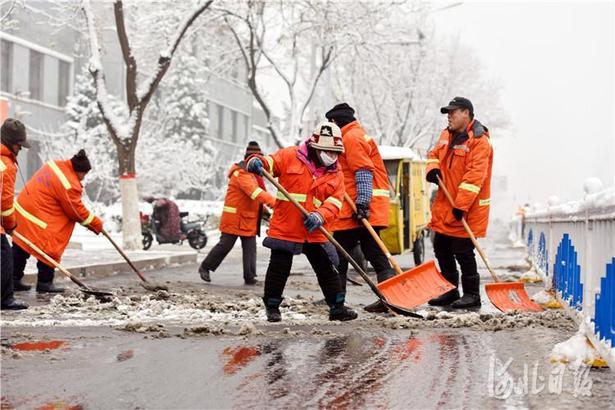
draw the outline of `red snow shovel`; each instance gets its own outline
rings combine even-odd
[[[405,316],[415,317],[423,319],[422,316],[409,310],[411,307],[391,303],[374,283],[370,279],[360,266],[350,255],[333,237],[322,225],[318,228],[327,238],[344,256],[351,264],[369,286],[370,288],[388,309],[395,313]],[[305,218],[309,215],[308,211],[294,198],[290,195],[286,189],[277,181],[267,171],[263,170],[263,176],[273,184],[292,204],[300,210]]]
[[[491,275],[495,283],[485,284],[485,290],[487,295],[494,306],[503,312],[518,311],[539,312],[543,310],[539,305],[532,301],[526,291],[522,282],[501,282],[495,273],[482,249],[464,217],[460,220]],[[445,186],[440,176],[438,176],[439,186],[447,198],[450,204],[454,207],[454,202],[449,192]]]
[[[407,307],[416,307],[455,288],[455,287],[444,278],[438,270],[433,260],[427,262],[407,271],[403,272],[397,262],[393,257],[382,240],[366,218],[361,218],[362,223],[372,236],[382,251],[387,257],[397,274],[395,277],[385,280],[377,285],[381,292],[393,303]],[[353,201],[346,192],[343,197],[356,214],[356,207]]]
[[[168,287],[164,285],[155,284],[148,281],[143,274],[137,268],[115,241],[111,237],[104,229],[101,232],[111,243],[126,261],[133,270],[138,276],[141,280],[140,284],[144,288],[150,291],[154,291],[163,290],[168,291]]]
[[[53,266],[59,270],[72,281],[79,286],[80,290],[85,293],[98,297],[102,297],[113,296],[111,292],[93,289],[89,287],[75,277],[67,270],[30,241],[22,235],[15,231],[11,234],[22,241],[41,256],[52,266]]]

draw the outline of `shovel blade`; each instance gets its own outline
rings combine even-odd
[[[501,282],[499,283],[490,283],[485,285],[485,290],[488,297],[494,306],[503,312],[517,311],[532,312],[539,312],[544,310],[536,303],[532,301],[526,291],[522,282]]]
[[[377,287],[390,303],[399,306],[410,309],[423,304],[431,299],[439,296],[455,288],[452,284],[445,280],[437,268],[434,261],[430,260],[414,268],[378,284]]]

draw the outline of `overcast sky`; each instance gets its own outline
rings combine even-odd
[[[607,187],[615,184],[614,28],[615,7],[613,1],[593,2],[527,2],[465,2],[459,6],[432,14],[438,35],[455,35],[478,51],[487,72],[500,78],[504,87],[502,105],[509,113],[512,125],[508,131],[491,129],[496,138],[494,174],[508,175],[508,185],[517,203],[545,203],[549,196],[555,194],[563,201],[577,199],[583,196],[582,182],[588,177],[597,176]],[[477,117],[489,126],[489,119],[480,117],[480,107],[476,107]],[[452,2],[436,2],[436,7]]]

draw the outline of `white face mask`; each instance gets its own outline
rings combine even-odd
[[[321,161],[324,166],[327,167],[332,165],[337,161],[338,155],[337,153],[324,151],[319,151],[318,154]]]

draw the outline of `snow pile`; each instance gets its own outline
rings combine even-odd
[[[551,362],[569,363],[574,367],[578,367],[583,364],[595,366],[600,365],[602,360],[596,350],[587,338],[582,327],[574,336],[563,342],[556,344],[552,350],[551,355]]]
[[[530,283],[534,283],[541,282],[542,278],[538,270],[534,265],[532,268],[521,275],[519,279],[521,282]]]
[[[76,291],[53,297],[48,305],[32,307],[16,316],[2,315],[1,326],[126,326],[146,329],[151,325],[161,324],[230,323],[240,324],[244,322],[265,321],[266,317],[264,308],[261,301],[256,299],[226,301],[226,299],[202,293],[192,294],[179,294],[160,291],[154,294],[125,296],[116,296],[108,301],[100,301],[93,297],[84,298],[82,294]],[[286,298],[280,309],[285,321],[294,322],[305,322],[328,319],[325,309],[314,309],[310,301],[298,299]]]
[[[559,200],[555,197],[549,198],[549,205],[545,207],[535,206],[527,212],[526,216],[531,218],[550,217],[561,217],[572,216],[587,211],[593,213],[615,212],[615,187],[602,189],[602,183],[595,178],[590,178],[585,181],[584,188],[586,195],[582,200],[573,201],[562,204],[558,204]]]
[[[546,290],[542,290],[531,297],[531,299],[540,305],[545,308],[552,309],[561,309],[562,307],[561,303],[557,300],[552,292]]]

